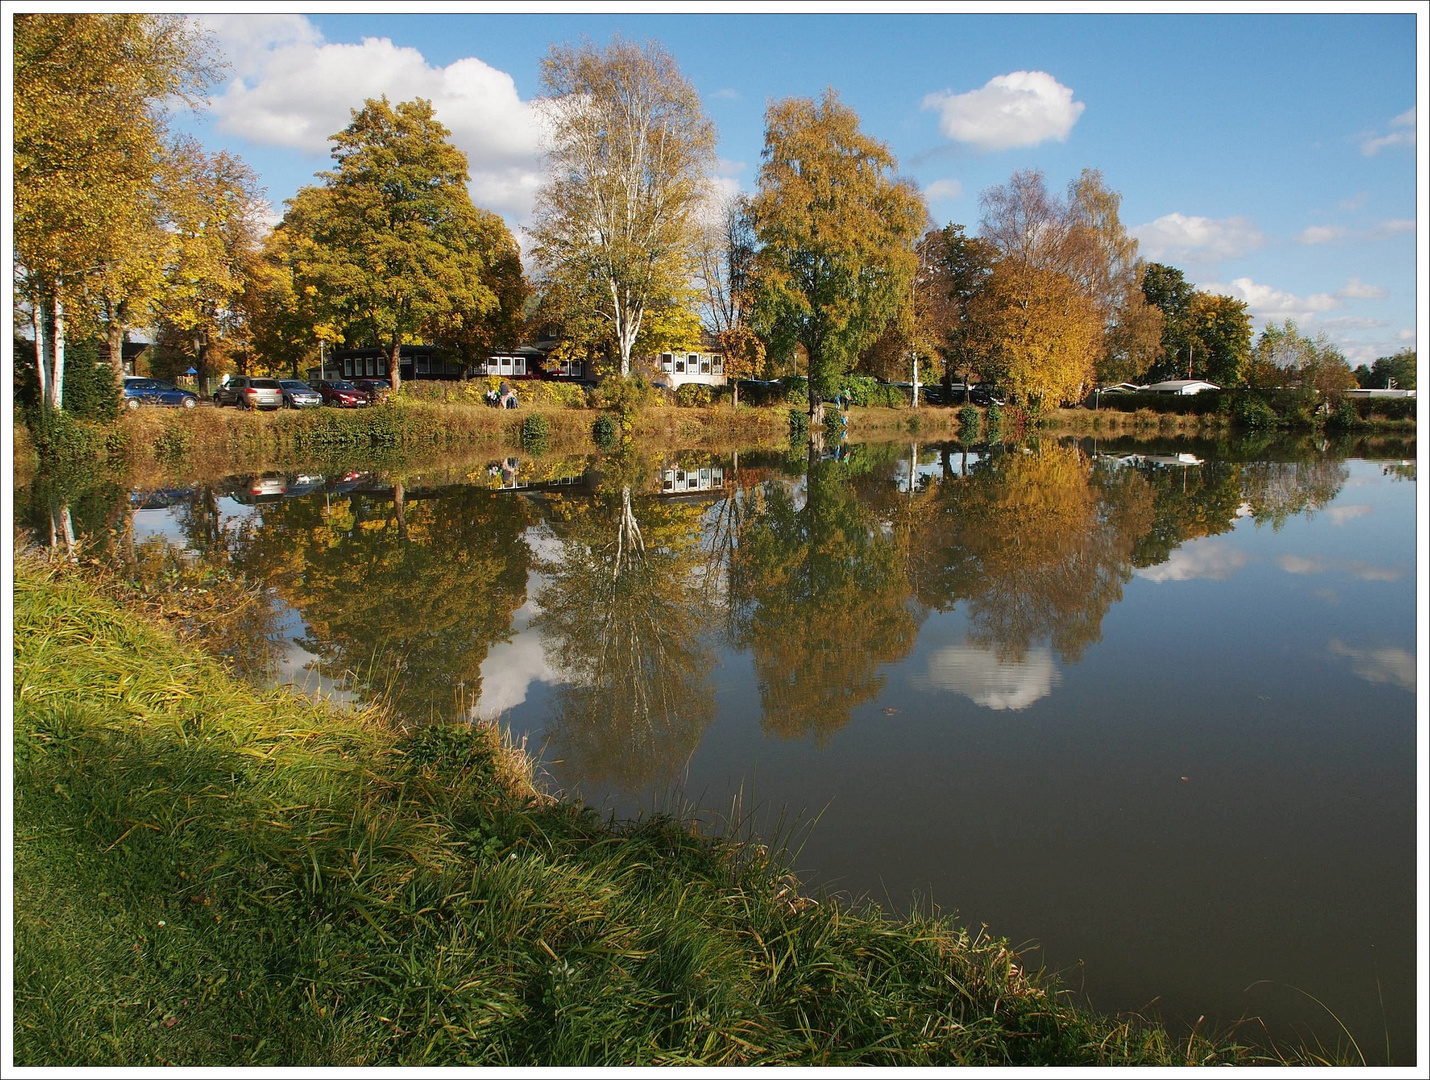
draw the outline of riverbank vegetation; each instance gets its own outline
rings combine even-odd
[[[341,711],[237,683],[216,661],[98,593],[80,571],[21,556],[16,566],[15,743],[15,1063],[27,1065],[714,1064],[1200,1064],[1278,1060],[1199,1032],[1174,1038],[1153,1024],[1086,1013],[1020,965],[1005,943],[927,915],[898,920],[803,894],[778,857],[758,842],[708,836],[674,816],[618,824],[538,791],[527,763],[490,727],[438,724],[403,732],[372,711]]]

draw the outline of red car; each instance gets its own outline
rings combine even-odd
[[[312,383],[313,388],[320,394],[324,405],[347,408],[352,407],[364,407],[370,404],[366,394],[352,383],[345,380],[326,380]]]

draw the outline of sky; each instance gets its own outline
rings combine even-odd
[[[541,182],[540,135],[531,103],[541,92],[540,61],[553,43],[625,39],[660,42],[696,88],[718,132],[718,185],[751,192],[757,186],[766,105],[776,99],[835,91],[924,191],[934,225],[958,222],[977,233],[980,193],[1024,169],[1040,169],[1055,192],[1092,167],[1122,196],[1121,215],[1147,260],[1177,265],[1196,286],[1246,300],[1257,327],[1290,317],[1311,334],[1324,332],[1356,365],[1417,343],[1417,164],[1423,153],[1424,79],[1417,80],[1417,45],[1427,19],[1408,4],[1383,14],[941,14],[875,15],[711,13],[683,14],[202,15],[231,67],[205,111],[179,121],[210,148],[234,151],[256,169],[275,209],[329,164],[329,141],[366,97],[427,98],[469,160],[473,201],[502,215],[520,239]]]

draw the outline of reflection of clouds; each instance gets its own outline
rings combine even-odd
[[[1246,553],[1221,541],[1212,540],[1204,543],[1187,545],[1173,551],[1165,563],[1137,570],[1138,576],[1157,583],[1198,579],[1225,580],[1246,565],[1250,558]]]
[[[1276,560],[1278,565],[1288,573],[1299,575],[1312,575],[1330,573],[1343,573],[1365,581],[1398,581],[1405,575],[1402,570],[1377,566],[1359,561],[1327,558],[1318,556],[1283,555]]]
[[[1397,647],[1368,648],[1360,649],[1349,646],[1336,639],[1331,639],[1327,647],[1332,654],[1349,658],[1354,673],[1365,680],[1375,683],[1389,683],[1414,693],[1417,684],[1416,659],[1412,653]]]
[[[1022,710],[1049,694],[1062,680],[1050,650],[1044,648],[1030,651],[1022,661],[1000,661],[994,652],[969,645],[953,645],[937,650],[929,658],[927,675],[917,681],[938,688],[962,694],[978,704],[994,710]]]
[[[1352,504],[1343,506],[1332,507],[1325,512],[1327,517],[1336,525],[1343,525],[1346,521],[1374,513],[1374,507],[1367,504]]]
[[[541,633],[530,628],[530,622],[541,611],[534,599],[524,604],[514,615],[512,640],[493,644],[481,666],[482,691],[475,708],[476,716],[485,719],[493,718],[525,702],[531,683],[536,682],[557,683],[563,681],[547,662]],[[532,574],[532,579],[539,579],[539,575]]]

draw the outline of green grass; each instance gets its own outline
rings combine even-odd
[[[925,916],[898,920],[808,897],[763,846],[707,837],[672,816],[619,824],[537,793],[521,763],[491,728],[440,725],[402,734],[370,712],[335,712],[280,691],[258,692],[232,678],[217,662],[99,594],[75,569],[56,569],[22,555],[15,570],[14,1062],[18,1065],[770,1064],[1174,1064],[1257,1061],[1249,1050],[1199,1035],[1174,1039],[1155,1025],[1085,1013],[1020,967],[1004,942]]]

